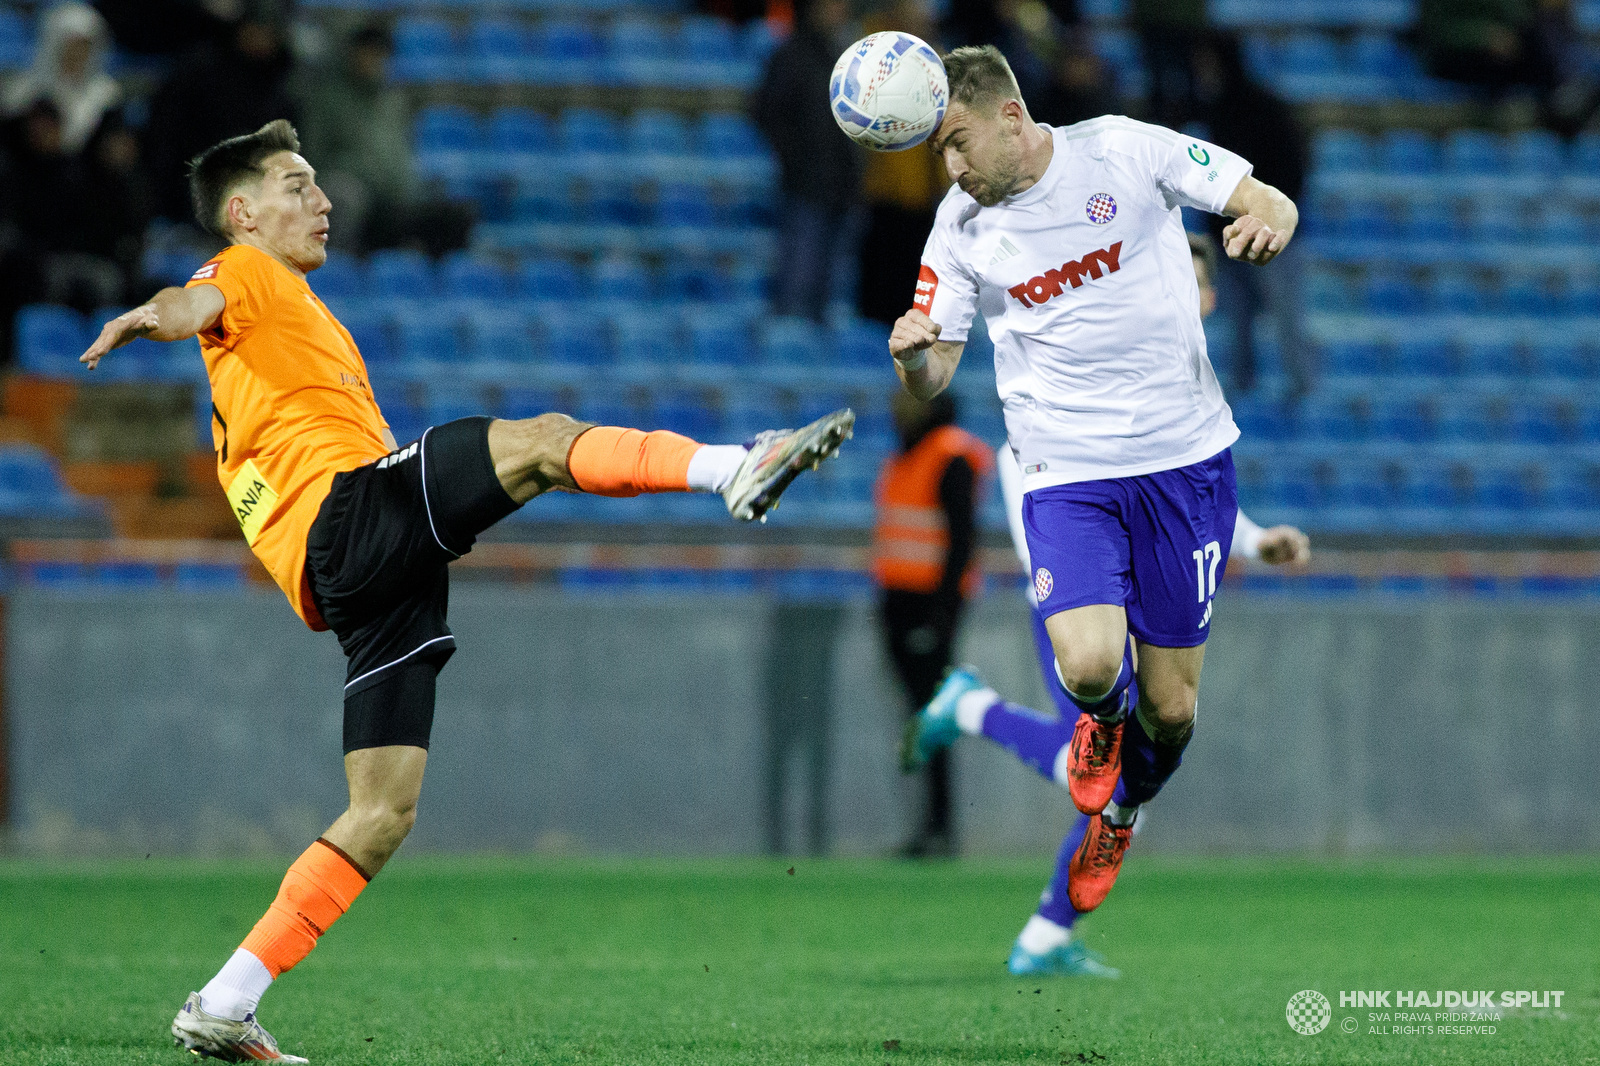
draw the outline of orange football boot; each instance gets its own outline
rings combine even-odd
[[[1090,819],[1083,841],[1068,865],[1068,893],[1071,904],[1077,912],[1086,913],[1093,910],[1103,902],[1116,881],[1125,853],[1131,842],[1132,825],[1121,827],[1110,824],[1101,814],[1093,814]]]
[[[1110,800],[1120,775],[1120,749],[1125,717],[1111,724],[1086,713],[1079,716],[1069,746],[1067,771],[1069,792],[1077,809],[1084,814],[1095,815],[1102,811]]]

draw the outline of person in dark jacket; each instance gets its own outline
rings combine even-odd
[[[855,252],[853,235],[859,224],[863,151],[839,130],[828,107],[829,77],[840,52],[849,44],[850,0],[807,0],[796,5],[796,29],[771,56],[751,105],[751,117],[771,144],[778,157],[783,201],[779,251],[781,263],[774,299],[776,313],[822,321],[837,279]]]
[[[1299,203],[1307,174],[1308,139],[1291,106],[1248,76],[1237,37],[1225,32],[1203,34],[1194,47],[1194,78],[1197,118],[1204,123],[1209,140],[1252,161],[1253,176],[1280,189],[1289,198]],[[1229,388],[1247,393],[1258,376],[1253,327],[1262,314],[1273,319],[1291,391],[1299,396],[1311,388],[1313,368],[1306,363],[1302,337],[1301,278],[1298,255],[1285,256],[1275,271],[1261,271],[1244,262],[1227,259],[1216,281],[1229,292],[1222,302],[1236,327]]]
[[[976,591],[979,577],[976,567],[976,514],[980,481],[992,468],[991,448],[954,425],[957,405],[948,391],[923,402],[902,391],[893,399],[893,413],[903,450],[886,462],[875,489],[874,578],[881,590],[880,619],[890,659],[907,694],[912,715],[930,700],[950,666],[965,601]],[[943,751],[929,759],[925,774],[927,791],[922,823],[903,851],[910,857],[950,855],[954,850],[948,754]]]

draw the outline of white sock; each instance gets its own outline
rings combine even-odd
[[[980,688],[968,692],[958,698],[955,713],[957,723],[962,732],[969,735],[981,735],[984,718],[988,710],[1001,700],[998,693],[991,688]]]
[[[1118,827],[1127,827],[1133,823],[1139,811],[1139,805],[1133,805],[1124,807],[1113,801],[1108,803],[1103,812],[1106,820],[1111,824]]]
[[[1071,930],[1056,923],[1038,914],[1033,914],[1019,935],[1018,942],[1024,950],[1033,955],[1043,955],[1069,942],[1071,938]]]
[[[209,1014],[234,1020],[242,1020],[255,1010],[262,996],[273,980],[272,975],[261,961],[249,951],[239,947],[218,973],[200,990],[201,1008]]]
[[[749,451],[742,445],[703,445],[692,455],[687,474],[687,483],[691,490],[721,493],[730,486]]]

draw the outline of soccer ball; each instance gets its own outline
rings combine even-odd
[[[943,120],[948,100],[948,83],[941,59],[933,48],[914,35],[897,31],[873,33],[850,46],[839,58],[830,78],[830,107],[837,125],[854,141],[876,151],[899,151],[918,145],[928,138]]]

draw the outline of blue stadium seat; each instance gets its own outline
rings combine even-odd
[[[765,359],[772,364],[804,366],[818,365],[826,361],[826,343],[819,326],[808,320],[788,317],[771,319],[768,323],[762,338],[762,348]]]
[[[1404,273],[1382,269],[1373,270],[1366,283],[1366,303],[1369,310],[1381,314],[1410,314],[1421,310],[1424,302],[1420,288],[1413,279]]]
[[[29,445],[0,445],[0,511],[13,514],[62,514],[77,510],[74,498],[62,482],[54,461],[42,451]]]
[[[1257,82],[1270,85],[1276,82],[1282,69],[1281,49],[1277,42],[1262,34],[1247,34],[1242,41],[1242,56],[1246,70]]]
[[[395,356],[391,325],[386,315],[373,311],[347,311],[339,315],[340,321],[350,333],[365,363],[370,367],[392,362]]]
[[[559,393],[550,389],[531,387],[512,387],[499,390],[499,399],[492,412],[497,417],[512,419],[528,419],[545,413],[563,410],[563,405]]]
[[[43,304],[25,306],[17,313],[14,329],[16,360],[23,371],[49,377],[75,376],[83,372],[78,360],[98,332],[83,316],[68,308]]]
[[[0,8],[0,69],[19,69],[28,66],[31,61],[34,48],[31,31],[28,23],[19,12],[8,8]]]
[[[1543,316],[1554,310],[1555,299],[1553,291],[1546,278],[1518,271],[1503,278],[1500,305],[1507,314]]]
[[[1347,276],[1341,272],[1329,269],[1321,265],[1314,265],[1306,274],[1305,302],[1308,309],[1320,311],[1357,311],[1360,301],[1355,290]]]
[[[1334,340],[1324,344],[1321,363],[1325,372],[1331,375],[1362,376],[1377,373],[1381,367],[1382,361],[1378,345],[1364,341]]]
[[[658,368],[674,366],[685,361],[684,348],[676,316],[657,309],[626,308],[612,313],[609,323],[614,349],[621,364],[643,364]]]
[[[1313,143],[1313,164],[1316,171],[1323,173],[1362,172],[1372,169],[1372,147],[1367,137],[1357,131],[1345,129],[1330,129],[1319,132]]]
[[[1387,131],[1379,138],[1378,151],[1379,162],[1382,169],[1399,174],[1424,174],[1436,172],[1439,168],[1438,145],[1431,136],[1419,130],[1400,129]]]
[[[1575,272],[1567,277],[1557,294],[1558,303],[1563,314],[1590,316],[1600,315],[1600,285],[1595,278]]]
[[[534,36],[532,46],[536,54],[548,59],[589,62],[600,59],[604,53],[604,47],[599,37],[589,23],[581,20],[563,19],[550,19],[543,22]]]
[[[714,397],[705,390],[665,390],[657,389],[653,395],[652,427],[671,430],[700,441],[717,441],[723,434],[722,412],[713,402]]]
[[[637,60],[654,61],[670,60],[676,57],[677,41],[665,25],[657,21],[638,18],[621,18],[612,23],[608,36],[609,52],[613,60],[625,62]]]
[[[131,561],[105,561],[92,566],[91,577],[96,584],[106,587],[122,589],[143,589],[160,587],[164,582],[159,568],[155,563]]]
[[[466,252],[455,252],[444,258],[439,271],[439,288],[442,295],[452,298],[491,301],[504,301],[512,296],[513,288],[511,276],[500,262]]]
[[[1414,443],[1429,441],[1437,436],[1437,413],[1433,398],[1400,392],[1381,392],[1372,399],[1373,434],[1381,439]]]
[[[754,325],[750,314],[736,309],[713,308],[690,311],[685,316],[688,358],[698,365],[748,366],[761,360]]]
[[[519,22],[504,18],[484,18],[472,23],[466,33],[463,42],[463,50],[469,56],[493,59],[517,59],[532,54],[533,44],[523,25]]]
[[[1578,344],[1566,339],[1534,337],[1530,341],[1528,350],[1534,373],[1550,377],[1571,379],[1594,378],[1600,371],[1600,353],[1591,345]]]
[[[642,153],[681,154],[688,150],[689,140],[688,125],[680,115],[658,109],[641,109],[630,115],[625,124],[626,145],[631,152]]]
[[[1360,441],[1369,435],[1369,408],[1364,398],[1313,394],[1302,401],[1300,421],[1304,434],[1312,438],[1335,442]]]
[[[434,296],[434,285],[431,267],[427,258],[417,251],[385,249],[373,253],[369,260],[369,284],[371,291],[393,298],[425,299]]]
[[[871,320],[855,319],[836,334],[835,347],[840,364],[881,370],[887,367],[889,326]]]
[[[541,359],[530,317],[524,308],[513,305],[495,305],[482,309],[467,317],[465,324],[466,345],[472,361],[481,364],[533,364]]]
[[[1585,218],[1572,204],[1559,200],[1550,200],[1542,204],[1534,225],[1534,237],[1547,244],[1562,245],[1580,245],[1589,243],[1589,236]]]
[[[765,19],[753,19],[745,27],[741,52],[746,62],[763,63],[782,40],[780,34]]]
[[[1439,339],[1407,333],[1397,338],[1392,345],[1393,367],[1398,373],[1422,377],[1449,377],[1460,371],[1460,353],[1455,347]]]
[[[652,206],[643,198],[643,191],[638,182],[624,174],[605,177],[597,177],[588,181],[584,190],[586,194],[579,213],[583,220],[594,223],[635,226],[647,222]]]
[[[698,257],[688,256],[672,256],[664,263],[661,289],[663,298],[672,301],[706,302],[721,299],[726,295],[727,284],[714,264]]]
[[[1463,129],[1453,131],[1445,137],[1444,160],[1447,169],[1458,174],[1497,174],[1505,169],[1506,160],[1504,143],[1500,137],[1484,130]]]
[[[680,32],[681,47],[684,58],[692,61],[706,63],[736,63],[740,57],[740,48],[733,30],[729,24],[719,19],[701,16],[690,16],[683,21]]]
[[[602,322],[595,320],[593,316],[553,307],[540,309],[533,317],[532,324],[535,334],[534,347],[540,362],[574,366],[607,366],[614,362]]]
[[[1444,394],[1439,399],[1439,435],[1442,440],[1476,443],[1498,438],[1504,425],[1496,416],[1492,400],[1479,395],[1467,394]]]
[[[1478,278],[1452,271],[1443,273],[1435,278],[1432,287],[1432,304],[1436,310],[1447,313],[1460,314],[1472,314],[1483,310],[1486,287]]]
[[[1350,67],[1354,72],[1371,77],[1394,78],[1401,75],[1415,72],[1417,64],[1411,53],[1402,47],[1393,35],[1381,33],[1362,33],[1355,36],[1350,45]]]
[[[244,570],[239,564],[196,561],[180,561],[174,567],[173,582],[179,590],[193,592],[231,590],[242,587],[246,581]]]
[[[767,154],[767,148],[760,134],[748,119],[736,113],[708,112],[702,118],[699,125],[698,142],[701,151],[707,155],[720,158],[740,158]]]
[[[570,261],[562,259],[536,259],[524,260],[514,276],[514,293],[522,299],[546,301],[574,301],[586,298],[589,292],[587,281]]]
[[[1540,395],[1515,396],[1509,403],[1510,438],[1515,442],[1539,445],[1552,445],[1573,440],[1578,432],[1578,406],[1569,399]]]
[[[1426,197],[1408,202],[1405,214],[1405,231],[1407,236],[1418,241],[1457,241],[1467,237],[1468,227],[1462,212],[1453,201],[1434,197]]]
[[[1529,369],[1523,357],[1526,350],[1503,340],[1468,336],[1461,344],[1463,359],[1463,371],[1469,375],[1492,376],[1512,376],[1526,374]]]
[[[19,569],[21,578],[26,582],[40,587],[61,590],[84,591],[93,588],[92,575],[88,567],[81,563],[73,562],[54,562],[42,561],[23,564]],[[7,495],[0,489],[0,513],[12,511],[12,502]]]
[[[716,214],[707,189],[701,185],[675,184],[661,188],[656,204],[656,223],[660,225],[704,228],[716,225],[717,221]]]
[[[332,254],[324,264],[308,277],[308,282],[315,293],[326,302],[359,298],[367,296],[367,282],[366,265],[358,257],[348,254]]]
[[[1253,441],[1275,442],[1287,439],[1291,433],[1291,423],[1276,400],[1254,395],[1241,395],[1230,400],[1230,405],[1236,422],[1245,436]]]
[[[580,212],[572,197],[571,183],[558,177],[554,178],[527,174],[515,184],[510,209],[511,217],[518,222],[567,222],[576,219]]]
[[[1522,130],[1511,135],[1506,146],[1505,159],[1507,165],[1513,173],[1553,176],[1563,170],[1564,156],[1560,140],[1553,132],[1546,130]]]
[[[392,73],[396,80],[404,82],[433,82],[454,80],[459,62],[458,46],[452,25],[443,19],[428,17],[402,17],[394,27],[395,54],[392,64]]]
[[[508,107],[496,109],[490,116],[487,128],[487,146],[497,152],[520,153],[550,151],[554,146],[555,140],[549,119],[541,113],[528,108]]]
[[[1289,35],[1283,43],[1279,60],[1284,71],[1302,75],[1322,75],[1341,73],[1345,65],[1339,49],[1333,38],[1323,33],[1297,31]]]
[[[452,316],[441,315],[439,307],[435,305],[397,313],[394,320],[394,333],[402,360],[429,363],[454,363],[466,361],[470,356],[461,334],[461,323]]]
[[[563,110],[558,120],[561,145],[568,151],[578,153],[614,154],[625,150],[625,140],[622,123],[614,114],[594,108],[573,107]]]
[[[1585,178],[1600,172],[1600,133],[1592,132],[1585,132],[1574,138],[1567,155],[1567,170]]]
[[[416,121],[415,142],[418,151],[469,151],[481,148],[483,143],[482,131],[475,115],[463,107],[452,105],[430,105],[419,112]]]
[[[655,300],[655,286],[649,273],[640,261],[625,257],[610,257],[596,264],[593,272],[595,293],[601,300],[636,302]]]

